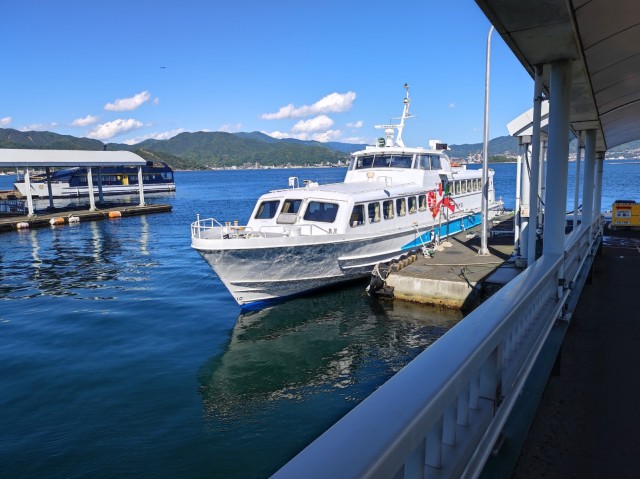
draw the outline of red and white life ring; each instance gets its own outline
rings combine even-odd
[[[436,194],[435,191],[429,191],[428,195],[427,196],[427,205],[429,209],[433,211],[433,210],[436,206],[437,202]]]

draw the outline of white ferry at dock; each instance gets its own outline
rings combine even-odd
[[[378,145],[353,153],[343,182],[323,185],[293,177],[289,179],[289,188],[269,192],[260,197],[246,225],[222,223],[215,219],[197,219],[191,226],[192,247],[203,256],[239,304],[248,309],[263,307],[266,303],[337,283],[369,275],[376,264],[398,258],[409,251],[479,224],[481,219],[482,171],[453,165],[446,154],[446,145],[433,145],[431,149],[406,147],[401,139],[405,121],[409,116],[409,87],[405,84],[406,92],[402,117],[399,125],[381,125],[387,137],[378,140]],[[495,199],[492,169],[488,177],[488,206],[491,216],[502,209],[502,202]]]

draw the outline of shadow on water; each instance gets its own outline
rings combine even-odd
[[[360,401],[459,321],[462,317],[459,312],[404,303],[381,303],[366,296],[363,284],[335,291],[292,300],[260,311],[242,313],[238,318],[225,350],[211,359],[202,367],[199,375],[206,416],[212,420],[236,419],[278,401],[304,401],[312,396],[339,392],[347,400]]]

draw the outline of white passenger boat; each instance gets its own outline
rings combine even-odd
[[[409,88],[405,84],[404,110],[399,124],[377,126],[385,129],[386,137],[378,139],[378,144],[352,154],[345,179],[342,183],[320,185],[311,181],[299,182],[298,178],[289,178],[289,188],[272,191],[260,197],[246,225],[222,223],[215,219],[198,219],[191,226],[192,245],[209,264],[239,304],[246,308],[262,307],[268,302],[348,280],[369,275],[376,263],[393,260],[412,250],[481,223],[482,171],[452,165],[446,153],[446,145],[434,145],[430,149],[405,147],[402,138],[404,124],[409,115]],[[492,169],[488,177],[488,208],[492,215],[502,208],[502,202],[495,199]]]
[[[100,181],[104,195],[116,195],[137,194],[139,190],[137,167],[115,166],[102,167],[100,171],[95,167],[92,171],[92,182],[96,191]],[[89,187],[86,167],[75,167],[55,171],[50,174],[51,196],[55,198],[61,198],[89,196]],[[155,163],[148,161],[146,165],[142,167],[143,183],[143,192],[148,193],[176,191],[173,170],[165,162]],[[31,195],[35,198],[49,198],[49,192],[46,174],[31,175],[30,182]],[[18,178],[14,186],[23,196],[27,196],[27,188],[24,179]]]

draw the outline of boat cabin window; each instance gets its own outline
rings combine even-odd
[[[416,213],[417,211],[417,201],[415,196],[413,196],[408,198],[408,203],[409,213],[412,214]]]
[[[463,180],[461,183],[461,193],[464,194],[467,192],[467,180]]]
[[[363,169],[372,168],[374,164],[374,157],[375,156],[372,155],[368,156],[357,157],[354,165],[354,169]]]
[[[385,200],[383,203],[383,212],[384,218],[385,220],[392,219],[394,216],[393,200]]]
[[[338,205],[334,203],[328,203],[316,201],[310,201],[304,215],[304,220],[309,221],[332,223],[335,221],[338,209]]]
[[[413,155],[394,155],[384,154],[382,155],[369,155],[356,158],[354,163],[352,169],[383,168],[403,168],[407,169],[411,168],[413,160]]]
[[[400,198],[396,200],[396,209],[398,216],[405,216],[406,214],[406,202],[405,198]]]
[[[389,161],[389,167],[396,168],[411,168],[413,160],[413,155],[392,155]]]
[[[276,214],[279,204],[279,200],[272,200],[268,201],[263,201],[259,206],[256,214],[254,219],[269,219],[273,218]]]
[[[460,183],[461,182],[458,181],[454,182],[455,194],[458,195],[459,195],[461,191]]]
[[[368,206],[368,217],[369,223],[375,223],[380,221],[380,205],[379,201],[374,203],[369,203]]]
[[[416,166],[417,169],[428,170],[432,170],[441,169],[441,163],[439,155],[417,155]]]
[[[300,199],[286,199],[283,204],[282,208],[281,213],[296,214],[298,213],[302,200]]]
[[[419,205],[419,211],[425,211],[427,207],[427,202],[426,195],[419,195],[418,199]]]
[[[350,225],[353,227],[364,225],[365,221],[365,208],[363,204],[358,204],[354,206],[350,219]]]

